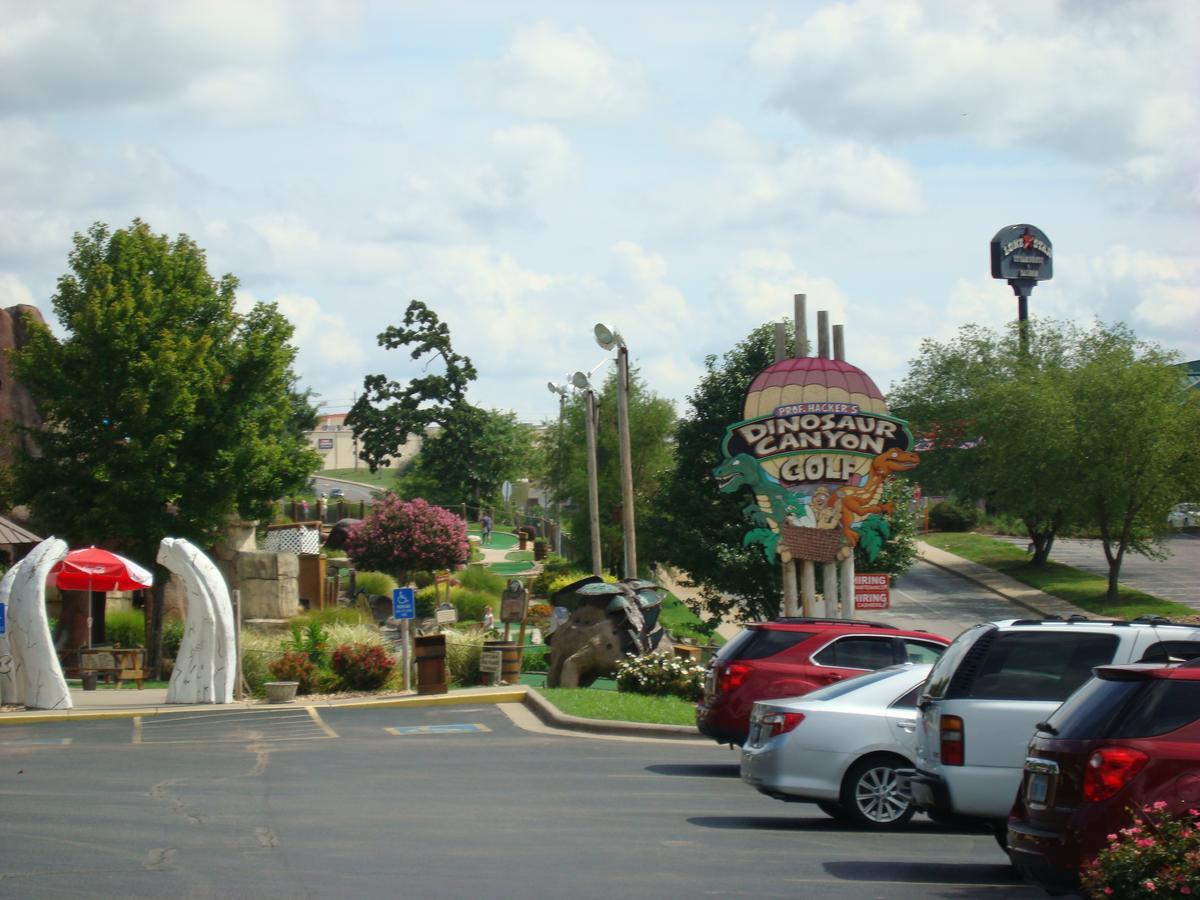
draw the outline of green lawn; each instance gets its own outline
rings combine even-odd
[[[693,702],[674,697],[661,697],[592,689],[551,689],[543,688],[539,691],[548,701],[565,714],[594,719],[660,724],[695,725],[695,706]]]
[[[1052,561],[1040,568],[1029,566],[1029,555],[1019,546],[984,535],[973,533],[938,533],[925,535],[923,539],[930,545],[1001,572],[1027,585],[1064,600],[1102,617],[1129,619],[1145,615],[1158,615],[1176,618],[1196,615],[1190,607],[1122,586],[1117,601],[1111,604],[1106,598],[1107,579]]]
[[[162,689],[169,687],[169,682],[165,680],[156,680],[147,678],[142,682],[145,689]],[[67,679],[68,688],[75,690],[82,690],[82,683],[80,679]],[[137,686],[135,682],[128,680],[124,680],[119,688],[122,690],[138,690]],[[97,685],[97,690],[102,691],[106,690],[111,691],[116,689],[113,684],[100,681]]]

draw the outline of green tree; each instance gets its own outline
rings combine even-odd
[[[528,475],[531,462],[532,437],[530,428],[517,421],[515,414],[462,404],[446,412],[443,427],[427,434],[418,457],[398,476],[398,492],[405,497],[423,497],[432,503],[451,506],[465,502],[475,507],[495,502],[505,481]]]
[[[51,304],[66,335],[61,341],[46,327],[31,321],[29,345],[13,355],[14,373],[29,389],[43,417],[45,427],[27,432],[36,450],[18,453],[13,472],[15,498],[30,505],[37,523],[77,544],[96,544],[124,552],[145,563],[155,559],[160,539],[170,534],[210,546],[232,513],[251,519],[269,515],[272,500],[303,484],[321,462],[300,431],[308,396],[294,389],[292,326],[271,304],[259,304],[244,315],[234,310],[235,278],[227,274],[216,280],[207,273],[204,252],[185,234],[171,240],[137,219],[129,228],[113,231],[101,223],[74,238],[69,274],[62,276]],[[161,603],[155,603],[150,627],[152,657],[158,643]]]
[[[1071,414],[1076,423],[1076,462],[1067,475],[1088,525],[1099,531],[1109,569],[1107,599],[1116,601],[1120,568],[1127,551],[1158,559],[1164,552],[1160,542],[1171,506],[1200,492],[1200,393],[1186,384],[1178,367],[1179,356],[1137,339],[1125,325],[1097,326],[1081,337],[1072,377]]]
[[[919,478],[929,493],[951,494],[969,502],[983,497],[991,508],[1016,516],[1023,522],[1034,549],[1033,565],[1043,565],[1058,533],[1076,520],[1068,474],[1075,458],[1077,444],[1068,377],[1077,333],[1075,327],[1046,320],[1029,329],[1028,348],[1022,349],[1015,325],[1003,334],[971,325],[963,327],[955,339],[944,343],[926,340],[905,379],[889,393],[892,411],[910,421],[914,434],[926,436],[933,446],[923,454]]]
[[[587,556],[591,542],[586,447],[586,407],[583,394],[579,392],[566,400],[561,430],[556,419],[546,423],[537,440],[536,476],[564,505],[564,518],[569,524],[577,556]],[[669,469],[671,454],[670,436],[675,417],[671,402],[650,392],[636,370],[631,370],[629,402],[630,443],[639,559],[646,559],[644,552],[648,545],[643,526],[657,504],[663,474]],[[622,488],[617,413],[617,380],[615,374],[609,376],[596,392],[598,426],[596,431],[601,551],[605,567],[619,572],[623,554]]]
[[[688,399],[688,410],[674,428],[674,465],[665,475],[661,494],[645,529],[653,558],[686,573],[703,598],[703,609],[696,611],[714,623],[736,608],[750,618],[771,618],[778,615],[782,596],[782,580],[779,566],[767,563],[759,546],[746,547],[743,541],[748,525],[742,513],[747,497],[721,492],[712,472],[722,460],[721,447],[727,425],[741,420],[746,389],[756,374],[774,361],[774,325],[764,323],[719,359],[713,354],[705,359],[705,374]]]
[[[413,345],[410,355],[414,361],[428,355],[441,360],[442,370],[399,382],[380,374],[365,376],[363,395],[356,400],[344,420],[360,445],[360,456],[373,472],[399,454],[400,449],[411,435],[424,435],[431,425],[447,426],[450,413],[464,404],[467,387],[478,376],[470,359],[453,350],[448,326],[424,303],[413,299],[405,311],[403,327],[390,326],[378,336],[378,345],[391,349]]]

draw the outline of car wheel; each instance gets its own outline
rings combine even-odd
[[[879,829],[893,828],[907,823],[915,813],[911,797],[901,791],[897,769],[911,767],[911,764],[899,757],[874,756],[861,760],[852,767],[843,781],[841,801],[846,821],[860,828]]]
[[[820,810],[833,819],[844,822],[848,820],[845,808],[841,804],[830,801],[817,801],[816,804]]]

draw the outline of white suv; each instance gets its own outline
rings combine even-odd
[[[981,820],[1004,825],[1021,781],[1026,746],[1036,728],[1101,665],[1200,657],[1200,628],[1173,624],[1159,617],[1126,621],[1072,619],[1013,620],[976,625],[959,635],[932,668],[920,697],[915,770],[910,781],[915,804],[935,818]]]

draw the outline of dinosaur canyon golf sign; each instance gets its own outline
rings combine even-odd
[[[883,488],[892,475],[917,466],[913,437],[906,422],[890,415],[882,394],[865,372],[839,358],[800,357],[778,361],[759,373],[748,388],[743,405],[743,420],[728,426],[722,446],[723,462],[713,471],[725,492],[749,487],[755,499],[742,510],[753,526],[744,541],[761,544],[767,557],[830,563],[848,558],[860,541],[868,559],[874,559],[891,530],[884,516],[893,512],[892,504],[883,500]]]

